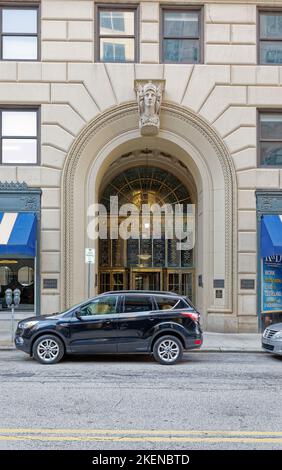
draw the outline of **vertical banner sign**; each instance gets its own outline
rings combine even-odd
[[[263,311],[264,312],[282,311],[282,256],[279,255],[263,258],[263,274],[262,278],[263,282],[262,289]]]
[[[87,292],[88,298],[90,298],[91,278],[91,271],[90,266],[95,263],[95,249],[91,248],[86,248],[85,251],[85,262],[88,266],[88,288]]]

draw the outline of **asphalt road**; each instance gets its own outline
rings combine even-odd
[[[55,366],[40,365],[20,351],[0,351],[0,449],[219,449],[282,449],[282,359],[267,354],[243,353],[206,353],[200,352],[186,353],[182,362],[175,366],[161,366],[146,356],[111,356],[68,358]]]

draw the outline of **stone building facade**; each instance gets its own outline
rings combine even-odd
[[[0,170],[0,211],[22,211],[20,206],[7,208],[1,201],[1,194],[9,198],[9,192],[18,191],[18,198],[31,198],[34,187],[41,190],[40,210],[37,214],[38,236],[34,278],[36,282],[36,310],[46,314],[66,308],[86,297],[90,283],[90,295],[96,295],[103,279],[106,286],[113,288],[112,279],[118,279],[121,287],[136,288],[145,273],[159,273],[150,278],[156,288],[170,288],[171,283],[179,281],[183,269],[130,267],[116,265],[107,270],[101,263],[101,249],[98,242],[88,239],[87,227],[89,216],[88,207],[101,199],[103,193],[115,178],[131,169],[157,168],[170,175],[187,188],[192,202],[196,204],[196,244],[192,262],[183,272],[189,279],[193,300],[202,313],[204,327],[211,331],[238,332],[258,332],[261,310],[261,265],[259,227],[261,214],[271,212],[275,200],[277,214],[281,210],[279,201],[282,184],[282,164],[276,151],[267,162],[263,130],[265,120],[279,126],[279,113],[282,109],[282,62],[279,53],[279,32],[282,2],[256,1],[161,1],[95,2],[91,0],[43,0],[39,2],[27,1],[6,1],[0,3],[0,8],[37,8],[38,28],[29,35],[19,27],[19,37],[2,23],[2,56],[0,62],[0,107],[4,124],[9,112],[36,111],[38,123],[36,136],[37,152],[34,160],[9,160],[4,145],[12,145],[2,126],[2,156]],[[141,135],[139,127],[138,103],[136,97],[136,81],[163,83],[163,93],[160,111],[160,126],[156,135]],[[188,51],[186,61],[178,57],[181,51],[166,35],[165,12],[176,14],[175,21],[182,21],[177,14],[193,13],[198,29],[194,37],[182,35],[187,42],[182,51],[189,50],[189,41],[194,41],[194,55]],[[121,50],[122,41],[104,39],[98,18],[102,11],[115,12],[121,10],[134,12],[134,21],[127,32],[128,50]],[[32,35],[37,38],[37,57],[28,60],[15,58],[4,43],[9,35],[19,41]],[[86,247],[96,249],[95,265],[88,266],[85,262]],[[265,26],[263,15],[278,18],[272,42],[271,27]],[[279,146],[279,130],[273,141]],[[115,16],[106,16],[105,21],[113,21]],[[264,39],[265,29],[270,32],[270,36]],[[27,201],[25,207],[32,211]]]

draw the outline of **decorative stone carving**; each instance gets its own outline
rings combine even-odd
[[[165,81],[163,80],[136,80],[135,83],[135,89],[137,97],[138,106],[139,112],[139,127],[142,135],[147,136],[157,135],[160,127],[160,111],[161,103]]]

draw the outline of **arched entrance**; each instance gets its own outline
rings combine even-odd
[[[203,313],[204,326],[216,331],[238,331],[237,303],[237,253],[236,180],[234,167],[229,153],[223,141],[211,126],[203,119],[192,111],[171,103],[163,103],[161,113],[161,127],[157,137],[141,136],[138,126],[138,112],[136,103],[132,102],[117,106],[102,113],[87,125],[74,142],[69,152],[64,168],[62,179],[62,308],[74,304],[87,296],[87,287],[89,278],[91,287],[90,295],[97,294],[99,287],[99,262],[95,263],[88,278],[88,270],[84,262],[85,247],[95,248],[97,255],[99,249],[98,242],[89,238],[87,229],[90,216],[88,209],[99,201],[103,185],[118,161],[119,169],[116,175],[128,167],[128,156],[135,152],[150,151],[150,164],[158,168],[163,168],[184,183],[193,200],[197,202],[197,249],[194,255],[196,305]],[[160,153],[155,159],[155,149]]]
[[[140,215],[138,219],[138,237],[125,239],[121,236],[111,240],[110,233],[110,215],[108,219],[107,239],[99,239],[99,286],[99,292],[128,289],[141,290],[168,290],[189,296],[195,302],[195,248],[180,250],[178,241],[175,231],[170,237],[166,237],[166,218],[164,213],[156,220],[158,233],[154,233],[153,216],[151,212],[146,218],[142,211],[142,207],[151,209],[157,205],[161,208],[171,208],[175,216],[175,207],[183,209],[183,215],[187,217],[187,209],[192,211],[196,202],[195,191],[195,186],[189,171],[185,169],[177,159],[166,153],[155,150],[144,149],[123,155],[112,164],[104,175],[99,194],[99,201],[106,209],[109,215],[112,198],[117,198],[119,210],[129,204],[133,204]],[[173,161],[174,171],[168,171],[166,161]],[[123,223],[125,216],[119,216],[119,224]]]

